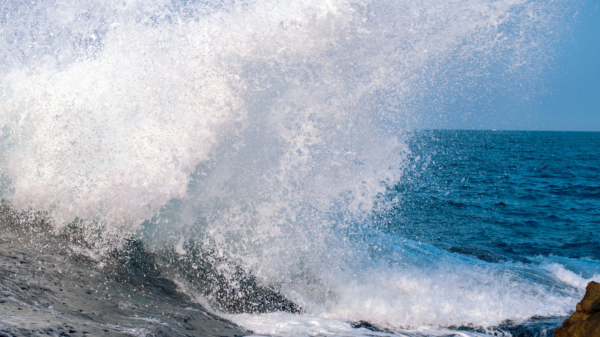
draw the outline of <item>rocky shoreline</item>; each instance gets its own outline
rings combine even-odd
[[[592,281],[586,286],[586,293],[581,302],[576,305],[576,310],[571,316],[571,317],[564,321],[561,327],[554,329],[554,337],[600,337],[600,283]]]
[[[168,279],[161,276],[160,271],[149,261],[132,266],[129,259],[114,259],[113,265],[99,263],[73,251],[69,245],[43,228],[43,221],[35,219],[17,223],[3,204],[0,220],[0,336],[35,336],[39,335],[60,336],[129,336],[133,335],[178,336],[240,336],[252,333],[214,314],[179,290],[177,285]]]

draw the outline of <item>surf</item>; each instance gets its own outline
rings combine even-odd
[[[243,325],[258,317],[279,319],[277,310],[342,321],[366,321],[389,329],[444,328],[462,326],[495,326],[505,321],[566,314],[578,290],[553,289],[545,271],[509,261],[497,264],[468,258],[411,240],[383,233],[373,226],[373,214],[395,205],[384,197],[411,170],[409,136],[420,117],[422,98],[446,79],[469,84],[473,70],[499,69],[509,77],[537,73],[552,46],[552,28],[561,24],[561,5],[524,1],[308,1],[289,3],[274,1],[209,2],[127,1],[121,3],[80,0],[70,4],[42,0],[34,4],[11,2],[3,6],[0,94],[1,114],[0,168],[3,198],[17,211],[43,214],[53,234],[77,239],[68,244],[100,263],[135,240],[161,259],[164,270],[186,290],[206,299],[204,304],[230,314]],[[247,304],[264,290],[274,300],[259,310]]]

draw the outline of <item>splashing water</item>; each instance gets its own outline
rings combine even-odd
[[[234,261],[263,285],[274,287],[310,314],[329,319],[366,320],[393,328],[427,326],[496,325],[507,319],[523,320],[533,316],[564,315],[574,303],[572,290],[552,290],[546,271],[560,273],[552,264],[537,269],[511,263],[497,265],[477,262],[404,239],[385,236],[368,226],[372,209],[386,206],[378,197],[402,178],[408,151],[405,133],[418,118],[418,102],[436,80],[452,69],[482,69],[499,63],[507,73],[535,72],[549,47],[550,33],[561,5],[512,0],[488,1],[258,1],[77,1],[41,1],[36,3],[6,2],[1,6],[0,96],[1,110],[0,170],[5,198],[16,208],[47,211],[57,232],[75,224],[101,256],[123,244],[123,240],[138,235],[152,248],[170,247],[183,258],[194,243]]]

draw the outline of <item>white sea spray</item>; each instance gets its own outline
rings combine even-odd
[[[236,262],[265,285],[273,286],[314,315],[341,320],[365,320],[394,327],[493,325],[508,319],[524,319],[532,315],[563,315],[573,302],[569,296],[526,280],[512,267],[485,265],[448,256],[434,248],[377,236],[369,231],[369,217],[381,194],[401,179],[408,149],[404,132],[419,118],[418,101],[436,80],[452,67],[485,70],[487,65],[500,63],[508,73],[534,71],[549,42],[542,28],[552,26],[556,8],[548,4],[516,0],[484,1],[258,1],[187,4],[163,1],[81,1],[71,4],[43,1],[31,6],[15,2],[1,9],[4,16],[0,75],[1,174],[8,183],[4,196],[15,208],[47,211],[57,232],[75,223],[101,255],[122,244],[125,239],[143,232],[148,247],[174,247],[180,256],[186,256],[185,243],[193,240]],[[218,269],[227,275],[227,264]]]

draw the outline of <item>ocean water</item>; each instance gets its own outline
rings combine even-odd
[[[600,259],[599,220],[600,175],[598,175],[600,135],[596,133],[574,132],[481,131],[439,131],[418,131],[412,139],[412,164],[416,169],[406,176],[406,182],[401,182],[393,188],[390,197],[400,196],[401,200],[390,212],[382,213],[380,229],[393,234],[434,245],[439,248],[460,250],[462,246],[484,247],[491,254],[489,259],[510,259],[516,261],[537,256],[549,256],[580,259]]]
[[[10,1],[0,4],[0,188],[6,257],[31,254],[33,260],[51,251],[69,257],[72,270],[95,270],[85,285],[104,292],[112,269],[119,271],[110,286],[120,291],[105,298],[141,298],[126,285],[152,276],[155,284],[167,284],[145,311],[131,302],[117,305],[128,318],[104,323],[116,334],[153,334],[130,324],[138,316],[172,332],[177,322],[160,318],[178,302],[172,287],[206,309],[258,335],[281,336],[399,335],[404,336],[547,336],[574,308],[589,281],[600,279],[598,218],[600,138],[597,133],[421,130],[432,94],[439,95],[440,110],[455,97],[486,88],[501,90],[536,82],[552,59],[554,43],[569,26],[569,14],[577,10],[567,1],[365,1],[343,0],[319,1],[53,1]],[[5,282],[3,303],[14,298],[58,320],[65,316],[23,292]],[[57,272],[77,287],[81,277]],[[20,318],[17,312],[0,318],[8,325]],[[85,325],[90,316],[73,315]]]
[[[553,328],[559,326],[569,312],[568,297],[578,298],[588,282],[600,279],[600,228],[598,224],[600,175],[598,175],[600,134],[580,132],[421,130],[409,136],[410,157],[404,178],[380,197],[386,206],[374,212],[368,226],[360,232],[361,237],[372,234],[377,240],[369,239],[370,253],[376,259],[386,259],[394,268],[375,271],[362,281],[370,286],[361,289],[354,284],[346,289],[350,298],[343,304],[356,306],[336,308],[335,313],[343,317],[352,317],[351,323],[341,326],[338,320],[323,319],[337,316],[330,311],[319,316],[295,318],[288,314],[274,314],[267,319],[250,316],[232,318],[269,335],[293,335],[299,330],[308,335],[345,335],[369,333],[352,327],[378,331],[384,335],[469,335],[478,333],[517,336],[551,336]],[[442,321],[454,328],[431,331],[431,327]],[[416,325],[422,329],[393,329],[410,326],[416,320],[427,323]],[[376,322],[374,327],[356,322]]]

